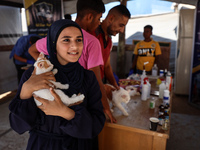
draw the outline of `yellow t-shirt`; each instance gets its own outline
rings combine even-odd
[[[137,63],[136,65],[137,69],[142,70],[143,70],[144,61],[145,62],[147,62],[148,60],[149,63],[145,65],[145,70],[147,71],[151,71],[152,68],[154,64],[156,54],[157,55],[161,55],[161,50],[158,42],[157,42],[153,40],[152,40],[149,42],[141,41],[138,43],[136,45],[133,53],[136,55],[138,55]]]

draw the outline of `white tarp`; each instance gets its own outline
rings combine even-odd
[[[0,6],[0,19],[1,17],[0,26],[0,45],[14,45],[19,37],[22,36],[22,32],[21,17],[20,8],[11,7],[5,6]]]

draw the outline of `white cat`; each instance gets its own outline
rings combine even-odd
[[[113,103],[113,105],[117,107],[122,111],[123,115],[127,116],[129,115],[125,108],[122,106],[122,102],[123,103],[127,104],[130,100],[130,97],[129,92],[124,89],[120,87],[120,89],[118,90],[114,89],[116,88],[109,84],[104,84],[104,85],[108,99],[109,99],[109,101]],[[112,108],[111,110],[113,111]]]
[[[83,99],[86,97],[82,94],[81,94],[77,96],[76,94],[72,95],[71,99],[70,97],[69,97],[61,90],[60,89],[68,89],[69,87],[69,85],[67,84],[61,84],[60,82],[50,81],[50,82],[54,84],[55,88],[54,91],[58,94],[61,99],[61,100],[64,104],[68,106],[75,103],[83,101]],[[43,53],[40,53],[40,54],[37,60],[34,65],[36,69],[36,75],[47,72],[51,71],[53,68],[53,64],[47,59],[45,57]],[[37,91],[32,92],[37,96],[46,99],[53,102],[54,98],[51,94],[49,89],[41,89]],[[35,99],[36,105],[38,106],[42,105],[42,103]],[[54,69],[53,72],[55,74],[57,73],[57,69]],[[59,89],[55,89],[58,88],[60,88]]]

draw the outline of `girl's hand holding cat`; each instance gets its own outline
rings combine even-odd
[[[54,101],[45,100],[45,99],[38,97],[35,95],[33,95],[34,97],[35,98],[42,103],[42,105],[37,107],[39,108],[47,115],[58,116],[62,117],[68,120],[70,120],[74,118],[75,114],[74,110],[73,110],[68,107],[62,102],[60,98],[55,92],[52,87],[51,89],[50,87],[50,91],[53,97],[54,97]]]
[[[35,68],[31,76],[23,85],[21,90],[20,97],[22,99],[27,99],[31,97],[32,97],[32,93],[35,91],[42,89],[50,89],[48,88],[55,86],[48,80],[56,81],[54,76],[52,72],[49,72],[38,75],[35,74]]]

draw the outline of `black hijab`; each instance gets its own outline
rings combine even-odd
[[[83,68],[78,62],[78,61],[74,63],[69,63],[65,65],[61,65],[58,60],[57,58],[56,51],[56,46],[57,40],[59,36],[63,29],[67,28],[72,26],[78,28],[83,36],[82,31],[79,25],[73,21],[66,19],[64,20],[59,20],[54,22],[51,26],[48,31],[47,38],[47,48],[49,55],[49,59],[54,66],[54,67],[58,69],[58,73],[55,75],[56,79],[56,81],[60,82],[63,84],[69,84],[69,89],[63,91],[69,96],[70,96],[74,94],[78,94],[82,84],[84,76],[83,72]]]

